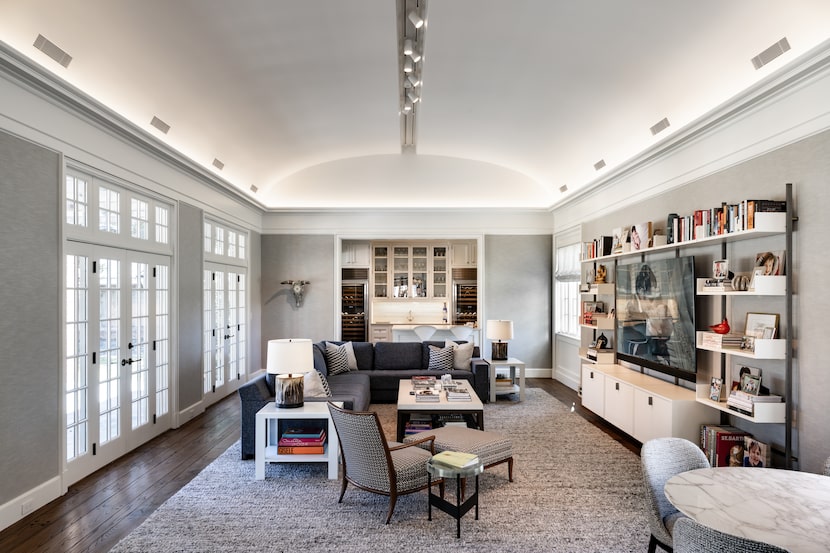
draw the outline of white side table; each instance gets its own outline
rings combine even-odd
[[[265,476],[265,462],[323,462],[328,463],[328,479],[338,479],[339,443],[335,428],[328,409],[327,402],[305,402],[303,406],[298,408],[277,408],[274,402],[270,402],[256,414],[255,479],[262,480]],[[323,454],[278,454],[279,426],[280,420],[315,420],[313,419],[327,420],[327,443]],[[341,407],[343,402],[334,402]]]
[[[509,358],[506,360],[493,360],[489,358],[483,358],[489,367],[489,381],[490,385],[489,398],[489,402],[496,402],[496,395],[504,395],[518,392],[520,401],[525,400],[525,363],[515,358]],[[512,386],[496,388],[496,367],[508,367],[510,371],[510,377],[512,382]],[[516,372],[518,368],[518,385]]]

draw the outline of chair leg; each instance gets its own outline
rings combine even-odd
[[[650,538],[649,543],[648,553],[656,553],[656,547],[659,545],[661,549],[665,550],[668,553],[673,553],[673,548],[670,547],[657,540],[655,536],[651,534]]]
[[[513,457],[511,456],[508,460],[508,468],[509,482],[513,482]]]
[[[389,524],[393,514],[395,507],[397,498],[397,494],[393,491],[390,495],[388,515],[386,522],[387,526]]]

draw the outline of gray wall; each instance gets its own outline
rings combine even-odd
[[[826,238],[830,233],[829,201],[830,189],[830,132],[824,132],[666,193],[646,200],[597,220],[583,223],[583,238],[588,239],[601,234],[609,234],[613,227],[649,220],[665,225],[665,215],[671,212],[682,214],[717,205],[721,202],[752,198],[784,199],[784,183],[794,183],[795,211],[798,219],[794,236],[793,267],[788,268],[795,280],[794,325],[782,325],[782,333],[795,339],[794,388],[794,405],[797,411],[794,449],[800,460],[799,469],[820,473],[822,463],[830,454],[830,428],[827,424],[826,399],[830,393],[830,373],[826,369],[826,357],[822,346],[827,334],[825,326],[814,322],[823,320],[830,307],[830,295],[826,291],[826,275],[830,267],[825,258]],[[726,256],[741,271],[748,271],[755,252],[784,248],[783,237],[730,243]],[[698,275],[710,274],[712,260],[720,257],[719,246],[683,248],[681,255],[694,255]],[[742,313],[746,311],[777,312],[781,306],[770,301],[742,299],[735,325],[740,329]],[[783,425],[757,425],[739,422],[760,437],[779,444],[783,443]],[[754,361],[751,365],[762,367],[764,379],[770,378],[773,388],[780,386],[783,375],[781,363]],[[715,312],[698,311],[698,329],[714,322]],[[699,363],[699,375],[706,379],[711,373],[704,354],[703,363]]]
[[[181,202],[179,206],[177,263],[178,269],[178,371],[179,375],[178,388],[178,410],[182,411],[202,400],[202,300],[203,238],[203,210]]]
[[[527,236],[523,235],[486,235],[485,240],[485,280],[484,287],[485,311],[487,319],[503,319],[512,320],[514,324],[514,339],[508,343],[508,355],[523,360],[528,368],[548,369],[552,367],[551,351],[552,327],[552,235]],[[490,356],[490,341],[483,340],[483,354]]]
[[[338,299],[335,290],[335,272],[338,261],[335,257],[335,238],[331,235],[263,235],[261,242],[261,317],[262,323],[261,338],[262,364],[266,363],[267,340],[281,338],[308,338],[317,341],[335,338],[335,303]],[[295,279],[311,281],[306,287],[304,300],[300,307],[296,307],[290,286],[280,284],[285,280]]]
[[[0,132],[0,235],[2,239],[0,250],[0,273],[3,283],[0,287],[0,303],[3,315],[0,319],[0,372],[2,379],[0,395],[0,505],[59,475],[60,437],[60,371],[59,260],[59,235],[60,209],[58,204],[61,163],[59,154]]]

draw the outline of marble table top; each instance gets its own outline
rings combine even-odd
[[[722,532],[779,546],[791,552],[830,552],[830,477],[810,473],[775,469],[739,467],[719,467],[684,472],[669,479],[665,486],[666,497],[678,510],[700,523]]]

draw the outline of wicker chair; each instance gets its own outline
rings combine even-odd
[[[340,497],[338,502],[342,502],[347,486],[349,482],[361,489],[375,493],[389,496],[389,507],[386,524],[390,523],[398,496],[416,492],[427,488],[429,480],[426,466],[434,451],[433,445],[434,437],[428,436],[406,445],[395,442],[387,442],[377,415],[373,412],[358,412],[342,409],[329,402],[328,406],[337,432],[340,445],[343,473]],[[444,496],[444,483],[442,479],[432,481],[433,485],[439,485],[440,495]],[[422,449],[419,445],[429,441],[429,449]]]
[[[658,544],[667,551],[671,552],[673,547],[673,528],[676,521],[683,516],[668,500],[664,491],[665,483],[674,475],[691,470],[710,467],[708,460],[699,447],[690,441],[680,438],[657,438],[646,442],[641,449],[641,461],[646,492],[646,514],[651,532],[648,552],[654,553]]]
[[[718,531],[696,522],[690,518],[684,517],[676,522],[673,533],[674,539],[674,553],[787,553],[785,549],[772,545],[735,536]]]

